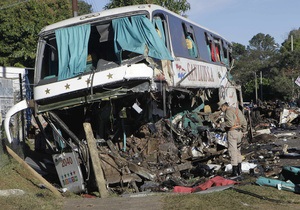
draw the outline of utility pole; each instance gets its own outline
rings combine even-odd
[[[262,76],[262,71],[260,71],[260,98],[262,103],[263,99],[263,92],[262,87],[263,89]]]
[[[291,52],[293,52],[293,35],[291,35]]]
[[[257,104],[258,97],[258,93],[257,80],[257,75],[255,71],[254,73],[255,79],[254,77],[255,81],[255,103]]]
[[[72,0],[72,7],[73,17],[77,17],[78,15],[78,1],[76,0]]]
[[[292,97],[294,97],[294,82],[293,69],[292,70]],[[291,35],[291,51],[293,54],[293,35]]]

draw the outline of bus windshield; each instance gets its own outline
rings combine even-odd
[[[40,79],[46,79],[57,78],[57,80],[62,80],[74,77],[89,71],[101,71],[115,67],[122,64],[126,60],[131,59],[140,55],[160,60],[173,60],[173,59],[162,38],[156,30],[157,20],[153,23],[144,15],[138,15],[130,17],[124,17],[113,19],[112,21],[100,22],[96,24],[90,24],[68,27],[55,30],[55,33],[43,37],[42,45],[44,45],[42,55]]]

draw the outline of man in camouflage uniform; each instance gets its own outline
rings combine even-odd
[[[218,104],[221,111],[224,112],[225,128],[227,132],[228,147],[228,151],[231,159],[232,171],[231,177],[232,176],[233,177],[241,175],[242,169],[241,170],[242,157],[240,149],[241,149],[241,144],[243,135],[247,132],[247,122],[243,113],[239,109],[234,107],[230,107],[226,101],[224,100],[220,100]]]

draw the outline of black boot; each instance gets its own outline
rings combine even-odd
[[[238,166],[232,166],[232,172],[230,176],[231,177],[235,177],[239,176],[238,171]]]
[[[237,174],[240,176],[242,173],[242,164],[240,163],[238,163],[237,170]]]

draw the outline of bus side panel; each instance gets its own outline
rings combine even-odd
[[[174,82],[175,86],[181,87],[208,88],[219,88],[222,82],[227,81],[226,74],[227,69],[224,67],[204,62],[198,61],[182,58],[177,57],[173,64],[174,78]]]
[[[225,81],[227,81],[226,75],[227,69],[219,63],[210,62],[208,50],[203,29],[197,26],[191,24],[169,14],[168,18],[170,31],[170,38],[174,56],[173,69],[174,81],[173,83],[175,87],[196,88],[220,88],[220,84]],[[198,57],[192,57],[189,53],[183,28],[183,24],[193,29],[194,35],[193,33],[194,40],[198,53]]]

